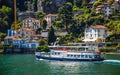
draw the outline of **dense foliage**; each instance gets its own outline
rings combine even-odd
[[[51,25],[51,27],[48,34],[48,42],[49,46],[50,44],[54,44],[54,43],[56,40],[55,32],[53,27]]]
[[[21,12],[23,11],[32,10],[30,11],[35,11],[36,16],[35,17],[40,20],[41,26],[42,24],[42,29],[39,29],[35,32],[40,34],[43,28],[45,30],[47,25],[46,21],[44,19],[45,15],[50,13],[54,14],[54,13],[58,15],[56,20],[53,24],[53,29],[52,27],[49,31],[48,42],[49,44],[55,41],[56,37],[54,33],[54,30],[59,30],[63,31],[66,30],[69,34],[65,36],[59,36],[63,39],[66,39],[65,42],[61,42],[64,43],[66,43],[71,41],[71,38],[73,42],[80,41],[81,41],[81,37],[83,37],[84,31],[84,29],[92,25],[101,24],[101,25],[105,25],[108,29],[110,33],[110,34],[106,40],[106,41],[115,42],[117,39],[117,42],[120,38],[120,37],[115,37],[119,35],[120,35],[120,21],[119,23],[120,17],[120,9],[111,8],[113,12],[110,16],[107,16],[102,12],[98,14],[97,14],[95,10],[96,6],[101,5],[99,4],[107,3],[107,2],[111,4],[115,1],[113,0],[97,0],[91,5],[89,5],[89,2],[92,0],[60,0],[58,4],[56,1],[58,0],[43,0],[43,5],[42,3],[43,9],[43,11],[41,11],[37,10],[37,0],[17,0],[17,11]],[[6,33],[7,31],[7,29],[11,28],[11,25],[13,26],[12,28],[14,28],[13,21],[13,0],[0,0],[0,33]],[[21,27],[22,23],[23,22],[18,22],[17,27],[18,30]],[[1,36],[4,37],[5,34]]]

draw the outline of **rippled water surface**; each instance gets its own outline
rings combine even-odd
[[[58,61],[54,61],[42,60],[38,61],[36,60],[34,55],[32,54],[20,54],[18,55],[0,55],[0,75],[120,75],[120,55],[105,55],[105,58],[108,60],[101,62],[72,62]]]

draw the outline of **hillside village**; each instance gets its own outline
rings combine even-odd
[[[120,21],[119,23],[120,17],[120,0],[69,0],[71,1],[65,0],[64,1],[58,0],[52,1],[54,0],[38,0],[35,2],[37,2],[36,6],[37,10],[35,11],[33,7],[32,9],[32,4],[28,1],[26,5],[28,6],[26,11],[19,11],[17,14],[18,20],[18,24],[15,26],[16,25],[12,24],[13,25],[8,27],[6,37],[4,34],[4,48],[6,49],[6,53],[7,52],[11,51],[8,49],[11,48],[16,49],[13,51],[17,51],[19,52],[20,50],[25,48],[29,50],[29,49],[33,49],[37,48],[49,51],[46,45],[46,44],[51,45],[55,42],[60,45],[65,45],[68,43],[78,43],[80,42],[92,45],[97,45],[100,49],[100,50],[104,52],[105,51],[108,49],[108,53],[110,51],[115,51],[120,48],[120,39],[119,35],[120,31]],[[57,5],[55,8],[55,5],[52,5],[53,3]],[[48,4],[45,6],[46,2]],[[2,8],[1,9],[4,7],[2,6],[1,5]],[[53,2],[57,1],[56,2],[56,3]],[[116,41],[117,39],[117,43]]]

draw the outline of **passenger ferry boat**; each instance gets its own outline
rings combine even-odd
[[[101,57],[101,53],[99,52],[98,52],[97,48],[89,46],[49,46],[50,52],[49,54],[45,54],[44,52],[35,52],[36,58],[39,59],[53,60],[66,61],[102,61],[105,59]]]

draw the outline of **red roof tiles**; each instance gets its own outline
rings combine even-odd
[[[5,39],[9,39],[16,40],[21,40],[21,39],[14,36],[6,36]]]
[[[47,14],[49,15],[45,15],[48,16],[56,16],[56,14]]]
[[[107,29],[105,26],[101,25],[94,25],[96,26],[91,26],[91,28],[96,29]]]

